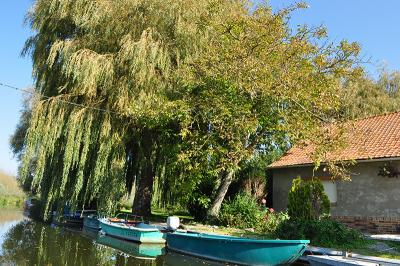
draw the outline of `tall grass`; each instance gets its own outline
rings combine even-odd
[[[21,190],[15,177],[5,173],[6,172],[0,171],[0,207],[21,207],[23,203],[25,196],[22,190]]]

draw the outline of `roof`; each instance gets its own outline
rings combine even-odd
[[[348,130],[347,135],[348,140],[346,147],[335,154],[335,159],[346,160],[366,160],[392,158],[400,157],[400,112],[395,112],[352,121],[352,128],[356,130]],[[310,157],[314,150],[313,145],[308,145],[301,147],[296,145],[278,160],[270,165],[269,168],[283,168],[293,166],[311,165],[313,162]]]

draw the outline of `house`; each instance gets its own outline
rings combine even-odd
[[[331,217],[353,227],[372,233],[381,232],[400,233],[400,111],[353,121],[354,131],[348,132],[348,139],[347,146],[340,151],[339,157],[354,161],[353,165],[349,166],[351,181],[333,181],[331,175],[326,172],[322,164],[320,168],[314,171],[314,165],[310,158],[313,148],[308,146],[291,148],[285,155],[268,167],[271,173],[272,189],[273,193],[272,204],[275,210],[283,211],[287,208],[288,194],[293,179],[299,176],[303,178],[318,177],[322,182],[326,192],[331,202]],[[357,131],[363,134],[354,133]]]

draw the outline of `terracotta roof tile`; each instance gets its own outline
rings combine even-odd
[[[400,157],[400,112],[395,112],[353,121],[352,126],[358,133],[352,132],[348,132],[348,146],[338,153],[333,156],[337,159],[346,160],[355,160],[372,159],[385,158]],[[286,154],[277,161],[271,164],[268,168],[282,168],[287,166],[291,166],[309,164],[313,163],[310,157],[314,150],[313,146],[309,145],[304,147],[299,147],[295,146],[289,150]]]

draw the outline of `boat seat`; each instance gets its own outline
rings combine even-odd
[[[125,222],[125,220],[116,218],[109,218],[109,220],[108,218],[109,222],[115,222],[118,223],[116,222],[122,223],[120,222]]]

